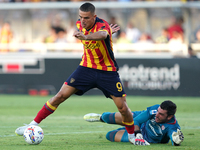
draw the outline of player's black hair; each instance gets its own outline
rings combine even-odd
[[[166,110],[167,110],[167,112],[168,116],[173,115],[176,113],[177,106],[176,105],[176,104],[169,100],[165,100],[167,101],[162,102],[160,106],[161,109]]]
[[[82,4],[79,9],[84,12],[88,12],[95,13],[95,6],[92,4],[88,2],[87,2],[83,4]]]

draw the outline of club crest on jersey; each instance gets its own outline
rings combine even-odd
[[[151,110],[150,113],[152,115],[156,114],[157,112],[157,110]]]
[[[70,83],[72,83],[76,80],[73,78],[72,78],[70,79]]]
[[[164,124],[163,126],[162,124],[161,129],[164,130],[165,128]]]

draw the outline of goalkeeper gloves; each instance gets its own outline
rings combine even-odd
[[[172,138],[175,146],[181,145],[180,144],[184,139],[183,133],[178,129],[177,128],[177,132],[173,132],[172,134]]]
[[[140,130],[136,131],[135,132],[135,141],[134,145],[150,145],[147,141],[143,139],[143,135],[142,135]]]
[[[134,134],[132,135],[128,134],[129,140],[132,144],[137,145],[141,145],[145,146],[146,145],[150,145],[147,141],[143,139],[143,135],[142,135],[140,130],[136,131],[135,132],[135,136]]]

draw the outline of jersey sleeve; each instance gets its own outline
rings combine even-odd
[[[106,22],[102,23],[99,25],[99,27],[98,31],[106,31],[108,35],[109,33],[109,36],[112,32],[110,27],[108,23]]]
[[[180,126],[178,125],[174,125],[173,127],[169,128],[168,135],[170,138],[172,145],[174,145],[174,142],[172,138],[172,134],[173,132],[177,132],[177,129],[180,129]]]
[[[147,109],[134,118],[134,124],[139,126],[143,123],[150,119],[152,116],[156,114],[157,110],[157,108],[160,106],[158,105],[153,105],[155,106],[147,107]]]
[[[139,126],[143,123],[147,121],[149,119],[149,115],[147,114],[149,114],[147,110],[144,111],[134,118],[134,125],[138,125]]]

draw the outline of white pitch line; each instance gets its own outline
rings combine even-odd
[[[84,132],[69,132],[55,133],[47,133],[45,134],[44,132],[44,135],[59,135],[72,134],[79,134],[92,133],[103,133],[108,131],[86,131]],[[18,136],[14,134],[13,134],[11,135],[0,135],[0,137],[9,137]]]

